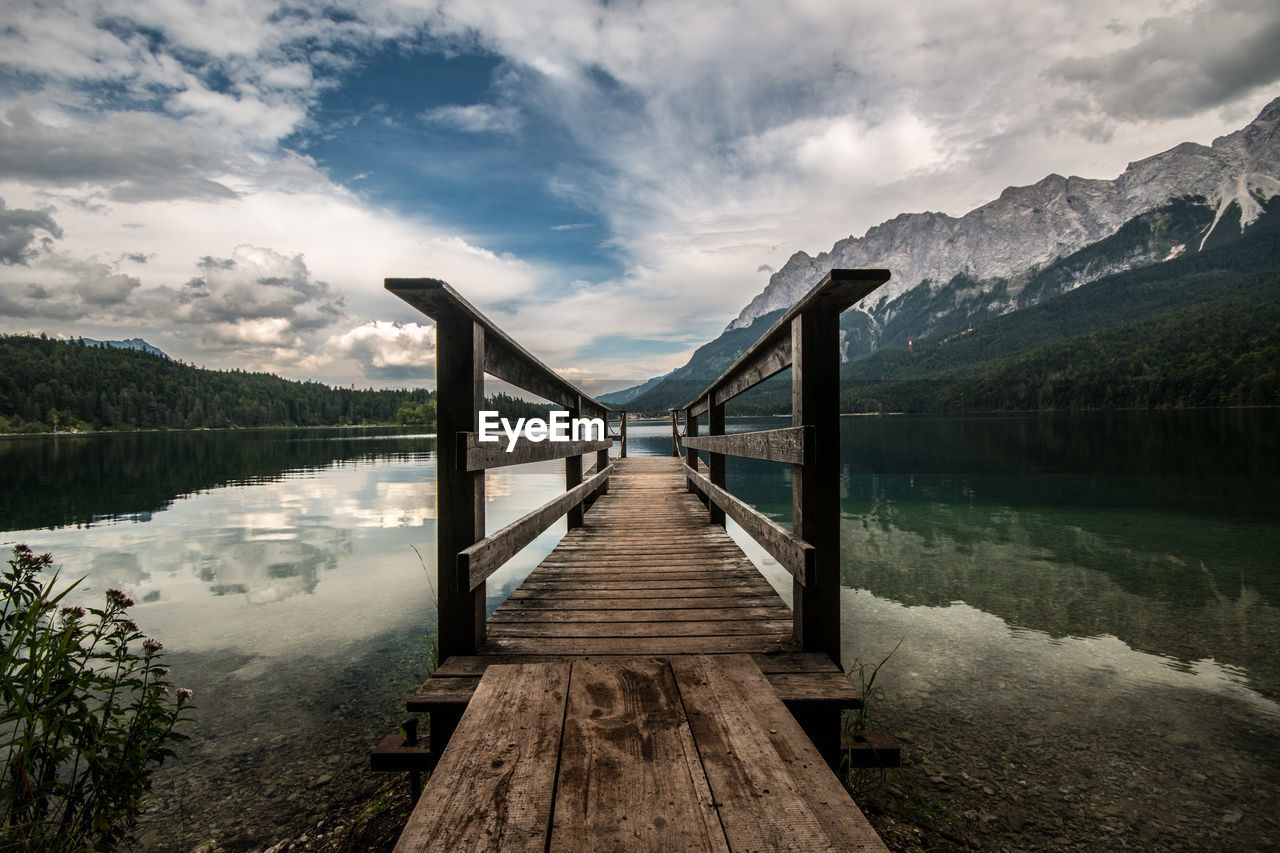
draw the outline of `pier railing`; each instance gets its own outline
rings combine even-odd
[[[436,342],[438,504],[437,508],[438,644],[441,658],[473,654],[484,641],[486,617],[486,580],[508,560],[565,514],[570,528],[582,526],[585,503],[606,490],[612,470],[608,453],[614,437],[608,418],[615,410],[605,407],[530,354],[441,280],[392,278],[385,281],[386,289],[436,321]],[[484,402],[484,377],[486,373],[545,399],[569,412],[569,418],[598,417],[605,421],[606,434],[603,440],[535,442],[521,436],[509,453],[505,443],[479,442],[479,414]],[[485,536],[485,470],[496,467],[565,458],[567,491],[491,535]],[[618,435],[622,457],[626,456],[626,411],[622,411]],[[597,462],[584,478],[582,455],[595,452]]]
[[[679,435],[676,410],[672,410],[673,440],[682,440],[687,461],[684,470],[691,488],[706,498],[711,521],[724,526],[726,514],[790,572],[793,579],[793,634],[802,651],[826,652],[837,665],[840,661],[840,470],[839,422],[840,314],[890,278],[888,270],[833,269],[719,377],[685,407],[685,434]],[[793,525],[790,531],[725,490],[725,456],[754,458],[792,465]],[[792,426],[781,429],[725,435],[725,403],[789,367],[792,371]],[[706,474],[699,469],[699,450],[709,453]],[[700,435],[700,420],[705,414],[708,434]]]

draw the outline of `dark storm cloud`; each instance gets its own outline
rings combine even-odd
[[[233,167],[224,154],[197,132],[149,113],[113,113],[92,124],[54,125],[45,123],[21,107],[10,108],[0,122],[0,178],[19,179],[26,183],[63,187],[107,185],[110,199],[131,202],[185,198],[209,200],[237,198],[236,192],[208,176],[228,173]]]
[[[46,235],[42,240],[51,242],[52,238],[62,238],[62,231],[50,215],[42,211],[23,209],[6,210],[4,199],[0,199],[0,264],[26,264],[36,253],[32,246],[37,240],[37,231],[43,231]]]
[[[1272,0],[1242,0],[1210,7],[1200,7],[1180,15],[1150,19],[1142,28],[1142,40],[1130,47],[1100,57],[1064,59],[1049,69],[1048,76],[1085,87],[1090,101],[1107,115],[1120,120],[1173,118],[1193,115],[1280,80],[1280,5]]]

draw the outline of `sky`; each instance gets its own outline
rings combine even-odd
[[[724,328],[796,250],[815,254],[900,213],[932,210],[957,215],[1051,173],[1113,179],[1131,162],[1189,140],[1204,144],[1249,122],[1280,90],[1280,5],[1273,0],[959,0],[943,3],[914,0],[609,0],[377,0],[275,3],[256,0],[6,0],[0,39],[0,330],[105,339],[140,337],[187,362],[367,388],[433,385],[434,333],[430,321],[383,290],[384,277],[443,278],[545,362],[591,392],[619,387],[674,369]]]

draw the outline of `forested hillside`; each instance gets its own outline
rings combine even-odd
[[[271,374],[200,369],[142,351],[90,346],[79,342],[27,336],[0,336],[0,431],[39,431],[76,427],[97,429],[301,426],[395,422],[402,404],[422,405],[432,399],[429,390],[384,390],[335,388],[316,382],[295,382]]]
[[[1275,368],[1280,333],[1280,200],[1271,200],[1264,215],[1242,232],[1237,208],[1232,207],[1202,251],[1189,250],[1175,259],[1121,271],[1060,294],[1058,280],[1069,280],[1074,270],[1091,265],[1105,266],[1150,242],[1152,222],[1187,219],[1180,207],[1159,211],[1110,238],[1031,275],[1021,291],[1034,290],[1039,301],[1008,313],[960,312],[963,323],[905,346],[883,346],[871,355],[852,359],[841,369],[842,411],[974,412],[1265,405],[1280,405]],[[687,403],[743,349],[742,335],[759,336],[776,315],[768,314],[749,329],[736,329],[700,349],[690,364],[716,361],[698,372],[686,366],[628,404],[632,408],[660,411]],[[728,411],[739,414],[775,414],[790,411],[790,391],[785,374],[732,402]],[[850,310],[844,318],[866,316]]]
[[[842,382],[841,409],[846,412],[962,413],[966,412],[1041,411],[1280,405],[1280,273],[1240,276],[1194,275],[1187,284],[1218,290],[1215,299],[1145,319],[1075,334],[1050,334],[1048,328],[1071,328],[1070,313],[1059,317],[1062,301],[990,323],[960,341],[968,358],[942,353],[946,344],[910,352],[904,349],[885,350],[847,370]],[[770,414],[788,411],[791,391],[784,375],[728,404],[732,414]]]

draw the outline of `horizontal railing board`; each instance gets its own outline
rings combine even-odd
[[[458,455],[460,460],[465,460],[465,470],[471,471],[557,459],[610,449],[611,440],[573,441],[532,441],[522,436],[518,438],[514,447],[508,452],[509,441],[505,433],[498,432],[498,441],[480,442],[478,433],[465,432],[459,434],[459,440],[463,445]]]
[[[691,414],[697,415],[708,409],[711,404],[720,405],[790,367],[792,363],[791,341],[790,337],[784,337],[769,347],[755,354],[751,362],[740,366],[737,372],[717,388],[711,389],[689,410]]]
[[[578,408],[580,399],[584,408],[590,408],[590,398],[575,392],[560,382],[558,377],[547,377],[546,368],[539,362],[530,362],[531,356],[523,350],[512,350],[513,341],[493,340],[486,333],[484,368],[486,373],[539,396],[561,406],[566,410]]]
[[[739,457],[744,457],[793,464],[808,464],[812,459],[812,442],[813,426],[721,435],[691,436],[684,439],[685,446],[693,449]]]
[[[589,395],[565,379],[526,350],[442,280],[429,278],[386,278],[384,288],[434,320],[446,315],[467,317],[485,328],[485,371],[514,385],[571,409],[581,399],[582,415],[597,416],[613,410],[598,403]]]
[[[811,585],[814,566],[814,547],[717,485],[711,483],[707,477],[686,465],[684,471],[687,478],[706,496],[736,522],[757,542],[786,568],[801,585]]]
[[[612,473],[614,467],[611,465],[578,485],[458,554],[458,571],[470,590],[474,590],[509,559],[543,532],[553,523],[606,482]]]
[[[790,340],[792,319],[804,312],[833,312],[839,314],[890,279],[890,271],[883,269],[833,269],[801,299],[719,377],[684,407],[696,414],[705,411],[715,391],[728,385],[729,380],[743,372],[745,367],[755,362],[760,354],[774,347],[783,339]],[[747,389],[742,387],[737,393]]]

